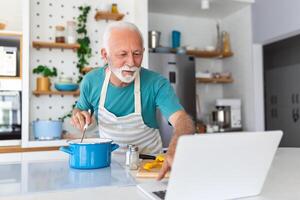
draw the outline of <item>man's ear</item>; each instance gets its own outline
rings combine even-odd
[[[101,51],[101,57],[104,62],[104,63],[108,63],[108,56],[107,58],[108,55],[107,50],[104,48],[102,48]]]

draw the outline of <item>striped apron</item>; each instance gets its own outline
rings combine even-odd
[[[116,143],[120,145],[118,152],[125,152],[128,144],[134,144],[138,146],[140,153],[147,153],[151,154],[160,153],[162,147],[162,143],[160,135],[158,129],[151,128],[144,124],[141,112],[141,105],[140,82],[140,74],[137,75],[134,82],[134,106],[135,104],[134,112],[128,115],[119,117],[108,111],[104,106],[111,73],[110,69],[106,73],[104,82],[102,87],[99,104],[98,113],[98,117],[99,131],[100,137],[105,138],[110,138]]]

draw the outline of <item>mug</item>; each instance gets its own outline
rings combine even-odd
[[[181,33],[178,31],[174,30],[173,32],[172,30],[172,48],[176,48],[180,47],[180,41]]]

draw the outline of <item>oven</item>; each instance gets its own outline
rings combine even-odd
[[[21,108],[21,92],[19,91],[0,91],[0,140],[12,140],[21,139]]]

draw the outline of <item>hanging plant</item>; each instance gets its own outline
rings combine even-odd
[[[87,66],[89,64],[88,60],[91,56],[92,49],[90,47],[90,40],[87,33],[87,29],[86,26],[88,13],[90,12],[91,7],[89,6],[79,6],[80,14],[77,18],[78,22],[78,26],[77,30],[78,36],[77,42],[78,42],[80,46],[78,50],[77,51],[77,55],[78,59],[77,63],[77,67],[79,71],[79,75],[80,74],[78,78],[77,83],[80,83],[85,73],[83,70],[83,68]]]

